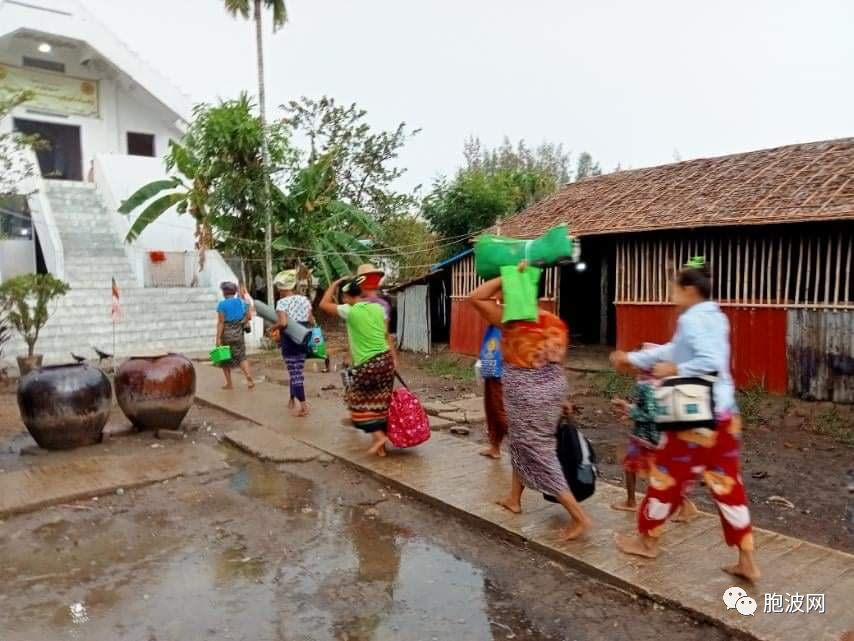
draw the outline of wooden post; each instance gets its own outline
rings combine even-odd
[[[765,279],[766,251],[766,242],[764,238],[761,244],[761,248],[760,273],[759,298],[759,302],[763,302],[764,297]]]
[[[821,241],[820,237],[817,237],[816,242],[816,271],[815,275],[814,298],[814,305],[818,306],[819,290],[821,279]]]
[[[826,254],[825,279],[824,303],[829,305],[830,299],[830,291],[831,269],[832,241],[832,236],[828,236],[828,241]]]
[[[728,235],[727,246],[727,300],[732,301],[732,286],[734,275],[732,268],[732,237]]]
[[[853,302],[847,297],[851,296],[850,282],[850,278],[852,258],[852,238],[853,237],[849,236],[846,264],[845,294],[846,301],[850,303]]]
[[[798,261],[798,268],[796,274],[796,286],[794,304],[799,304],[800,300],[800,294],[801,280],[803,264],[803,252],[804,248],[803,237],[801,235],[800,240],[799,254]]]
[[[742,299],[741,294],[742,280],[743,280],[740,267],[741,257],[740,238],[736,238],[736,268],[735,272],[736,278],[735,285],[735,300],[741,303]]]
[[[834,304],[839,304],[839,296],[840,282],[842,277],[841,270],[842,242],[843,238],[839,235],[837,243],[836,263],[835,274],[834,297]]]
[[[600,339],[599,343],[603,345],[607,344],[608,312],[609,303],[608,296],[608,264],[607,255],[603,254],[601,259],[600,274],[600,324],[599,331]]]
[[[782,266],[783,244],[783,236],[780,235],[778,248],[777,261],[777,292],[776,299],[777,303],[782,303]]]
[[[811,251],[812,243],[810,238],[807,241],[806,273],[804,287],[804,302],[807,303],[809,302],[809,290],[811,278]]]

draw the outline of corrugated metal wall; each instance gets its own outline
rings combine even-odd
[[[737,386],[744,387],[758,382],[771,392],[785,393],[787,389],[786,311],[782,309],[758,308],[723,307],[731,325],[732,370]],[[675,329],[677,311],[674,305],[645,305],[617,304],[617,348],[624,350],[638,349],[643,342],[665,343],[670,339]]]
[[[854,310],[826,310],[792,309],[787,312],[787,344],[789,391],[792,395],[808,399],[854,403]]]
[[[431,339],[429,296],[429,285],[412,285],[399,292],[397,299],[398,310],[397,333],[398,347],[404,350],[426,353],[430,353]]]

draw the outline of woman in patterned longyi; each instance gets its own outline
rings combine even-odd
[[[347,402],[352,423],[357,428],[372,435],[373,441],[369,453],[385,457],[388,439],[386,434],[388,411],[394,385],[395,363],[389,345],[387,325],[383,309],[380,305],[365,301],[362,288],[364,276],[358,276],[350,280],[341,279],[332,284],[326,291],[319,305],[324,312],[341,317],[346,323],[353,366],[350,371],[350,380],[346,393]],[[335,303],[340,287],[344,304]]]
[[[568,389],[562,366],[568,344],[566,324],[553,314],[541,310],[536,322],[520,321],[502,323],[502,308],[494,299],[501,288],[501,277],[485,283],[471,294],[471,302],[488,323],[502,327],[504,409],[509,429],[510,451],[513,471],[510,495],[498,503],[513,513],[521,513],[521,497],[525,487],[556,497],[574,521],[563,531],[563,538],[569,540],[577,538],[591,526],[591,521],[570,491],[557,455],[557,430]]]

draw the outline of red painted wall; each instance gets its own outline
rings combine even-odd
[[[451,352],[475,356],[479,356],[481,341],[487,326],[487,324],[467,299],[456,299],[452,299],[451,318],[450,341],[449,348]],[[555,306],[553,301],[540,301],[541,308],[554,313]]]
[[[787,317],[785,309],[726,307],[722,308],[731,323],[732,370],[737,385],[742,388],[760,380],[769,391],[780,393],[787,392],[787,368],[786,345]],[[643,305],[617,304],[617,348],[624,350],[638,349],[643,342],[665,343],[669,340],[674,330],[677,316],[676,308],[671,305]]]

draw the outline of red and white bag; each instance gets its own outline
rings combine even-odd
[[[387,427],[387,435],[392,445],[398,448],[406,448],[413,447],[425,442],[430,438],[431,432],[428,417],[419,400],[408,388],[403,380],[396,374],[403,386],[396,388],[393,392],[389,408]]]

